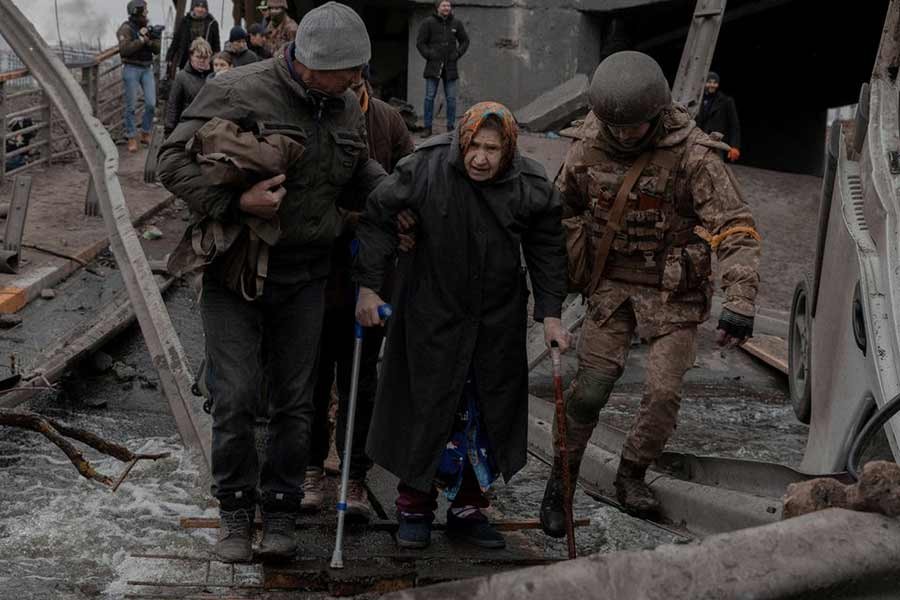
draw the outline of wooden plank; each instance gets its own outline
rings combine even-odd
[[[789,370],[788,363],[788,343],[784,338],[768,335],[756,335],[740,346],[743,350],[772,367],[787,375]]]
[[[531,518],[521,519],[492,521],[491,523],[496,530],[508,532],[540,529],[541,525],[539,519]],[[193,517],[185,517],[180,520],[180,526],[184,529],[219,529],[219,518]],[[306,521],[300,519],[297,524],[298,529],[324,528],[329,529],[335,526],[334,519]],[[373,520],[368,523],[367,530],[393,532],[398,528],[396,521],[384,520]],[[582,518],[575,521],[576,527],[586,527],[590,525],[590,519]],[[436,522],[431,527],[436,531],[446,530],[445,524]],[[260,529],[262,525],[260,520],[256,520],[255,526]]]

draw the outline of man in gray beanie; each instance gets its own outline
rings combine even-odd
[[[235,256],[231,249],[215,257],[204,273],[201,306],[207,353],[207,384],[213,405],[212,492],[220,502],[221,530],[214,552],[224,562],[243,562],[251,559],[252,519],[258,502],[262,509],[264,532],[258,554],[262,559],[289,560],[296,554],[295,517],[299,514],[314,411],[313,386],[331,248],[341,220],[335,203],[343,190],[352,186],[367,196],[385,173],[368,155],[363,114],[350,86],[361,79],[362,66],[370,60],[370,41],[363,21],[352,9],[332,1],[309,12],[300,24],[295,43],[286,45],[273,59],[251,64],[213,79],[201,91],[161,150],[159,170],[162,183],[177,196],[188,200],[197,224],[267,222],[280,230],[277,242],[268,247],[268,262],[261,293],[251,300],[234,289],[234,268],[245,268],[244,256]],[[186,147],[205,124],[215,118],[234,122],[240,130],[262,137],[280,133],[303,147],[302,156],[280,172],[246,188],[212,184],[203,177],[195,150]],[[258,466],[253,431],[263,372],[266,378],[269,422],[264,463]]]

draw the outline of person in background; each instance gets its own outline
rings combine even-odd
[[[216,20],[209,12],[207,0],[192,0],[190,11],[180,22],[174,33],[172,41],[166,55],[166,61],[170,78],[174,78],[175,73],[178,69],[182,69],[189,59],[189,49],[194,39],[201,38],[206,40],[214,53],[221,51],[219,26]]]
[[[140,143],[150,144],[156,104],[156,86],[152,68],[153,56],[160,53],[161,43],[160,38],[150,39],[149,24],[146,0],[132,0],[127,4],[128,20],[121,25],[117,32],[118,47],[123,65],[123,79],[125,107],[124,123],[125,135],[128,141],[128,151],[132,153],[137,152],[139,148],[138,134],[135,123],[135,114],[138,89],[143,90],[144,106],[140,137]]]
[[[269,8],[267,0],[261,0],[260,4],[256,7],[261,16],[259,23],[265,31],[269,28],[270,20]]]
[[[256,53],[248,48],[249,35],[241,26],[236,26],[231,29],[229,37],[229,42],[226,46],[226,52],[232,56],[233,67],[238,67],[256,62],[260,60]]]
[[[249,40],[248,47],[251,50],[262,60],[273,57],[266,47],[266,31],[264,26],[259,23],[253,23],[248,29]]]
[[[178,123],[184,110],[195,98],[211,73],[211,66],[212,50],[208,43],[202,38],[196,38],[190,48],[190,59],[185,68],[178,72],[172,85],[166,107],[166,115],[164,129],[166,137],[170,135]]]
[[[417,49],[426,62],[423,76],[426,81],[426,90],[424,108],[424,127],[423,137],[430,137],[432,133],[434,103],[440,81],[443,80],[446,103],[447,131],[452,132],[455,126],[457,93],[459,76],[457,62],[467,51],[470,41],[463,25],[453,14],[450,0],[437,0],[434,14],[427,18],[419,27],[416,45]]]
[[[246,27],[258,22],[258,18],[256,0],[233,0],[232,16],[234,21],[234,26],[240,26],[243,22]]]
[[[356,224],[365,205],[365,198],[354,192],[342,196],[341,208],[345,211],[345,226],[332,251],[331,270],[326,288],[326,308],[320,345],[318,376],[315,391],[316,414],[313,423],[309,465],[306,472],[302,505],[304,511],[318,511],[324,500],[324,463],[329,451],[329,434],[328,419],[332,386],[336,381],[339,401],[336,440],[339,457],[343,457],[354,344],[355,287],[351,279],[352,247]],[[348,491],[347,517],[366,521],[372,516],[364,483],[372,462],[364,453],[378,380],[377,364],[384,334],[381,327],[367,329],[363,342]],[[373,97],[367,66],[361,81],[351,87],[356,94],[365,117],[369,154],[390,174],[400,159],[412,153],[414,146],[413,141],[400,114],[387,103]],[[390,297],[390,291],[381,290],[383,297]],[[398,229],[403,230],[403,221],[398,221]]]
[[[298,25],[287,13],[287,0],[268,0],[267,4],[269,16],[269,21],[267,27],[267,37],[266,46],[268,50],[272,55],[276,55],[284,45],[293,41],[296,35]]]
[[[731,162],[739,161],[741,144],[740,135],[740,124],[734,99],[720,91],[720,76],[714,72],[709,72],[700,109],[695,119],[700,129],[709,134],[718,133],[722,135],[722,140],[731,147],[728,151],[720,150],[720,156]]]
[[[227,52],[219,52],[213,56],[212,60],[213,74],[213,78],[232,69],[234,65],[232,55]]]

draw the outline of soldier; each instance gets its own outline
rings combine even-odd
[[[558,184],[563,198],[571,286],[579,288],[589,304],[578,347],[579,368],[568,398],[566,414],[570,472],[576,478],[587,443],[618,378],[622,375],[635,330],[649,345],[645,390],[638,414],[625,441],[614,485],[618,500],[630,513],[652,514],[660,505],[644,479],[648,466],[658,458],[676,425],[684,373],[693,366],[697,326],[707,319],[712,293],[711,253],[716,251],[725,298],[718,325],[718,341],[721,346],[738,344],[752,335],[757,290],[760,241],[751,212],[742,198],[734,178],[716,151],[728,148],[699,129],[683,106],[673,103],[667,81],[657,62],[639,52],[619,52],[605,59],[596,70],[589,92],[592,109],[566,158]],[[557,455],[541,507],[541,525],[547,534],[558,538],[565,534],[561,461]]]
[[[266,49],[274,56],[277,56],[283,45],[293,41],[296,35],[298,24],[287,14],[287,4],[286,0],[268,0],[267,4],[269,21],[267,27]]]

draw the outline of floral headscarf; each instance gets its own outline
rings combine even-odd
[[[471,107],[464,115],[458,127],[458,133],[460,149],[464,157],[473,139],[487,119],[493,116],[501,123],[501,136],[503,147],[503,157],[498,173],[503,173],[508,169],[514,158],[517,146],[518,128],[516,121],[511,111],[500,103],[488,101],[479,103]]]

